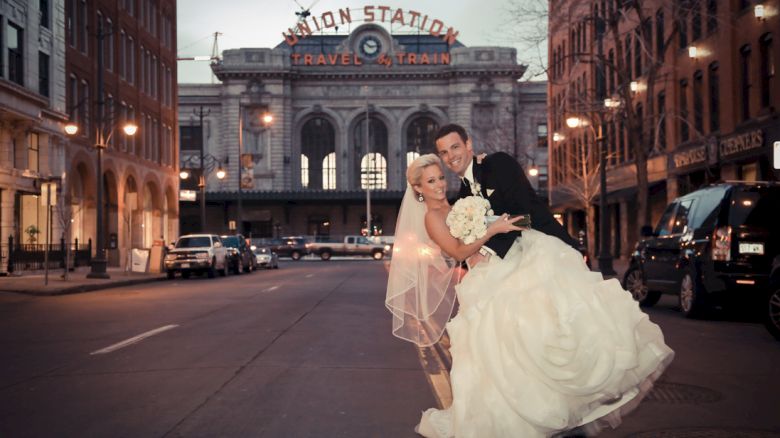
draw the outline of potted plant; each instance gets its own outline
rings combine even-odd
[[[37,234],[41,233],[40,232],[40,231],[36,225],[32,224],[25,229],[25,232],[28,236],[28,243],[32,244],[36,243],[37,239]]]

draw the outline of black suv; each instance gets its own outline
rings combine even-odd
[[[274,252],[280,257],[289,257],[296,261],[309,253],[306,247],[306,239],[302,237],[294,236],[284,237],[273,241],[270,246],[273,252]]]
[[[256,263],[254,255],[244,236],[240,234],[234,235],[226,235],[220,236],[223,243],[227,249],[227,256],[230,268],[234,273],[238,274],[242,271],[246,273],[251,272],[255,267]]]
[[[780,251],[780,184],[761,182],[726,182],[701,189],[676,199],[667,207],[655,229],[643,228],[643,240],[638,243],[622,283],[642,306],[653,306],[663,293],[678,294],[680,308],[686,317],[703,316],[712,307],[741,302],[753,303],[765,297],[772,261]]]

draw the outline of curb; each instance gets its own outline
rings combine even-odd
[[[16,293],[21,294],[35,296],[49,296],[64,295],[88,292],[134,285],[166,280],[165,276],[156,277],[135,279],[129,279],[120,281],[116,281],[102,284],[98,283],[76,285],[48,291],[43,291],[36,289],[0,289],[0,292]]]

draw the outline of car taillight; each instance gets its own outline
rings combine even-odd
[[[712,259],[715,261],[730,261],[731,239],[732,230],[730,226],[725,227],[719,227],[715,229],[712,238]]]

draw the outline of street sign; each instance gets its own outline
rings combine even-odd
[[[197,192],[194,190],[186,190],[182,189],[181,191],[180,189],[180,201],[195,201],[197,196]]]
[[[775,141],[773,145],[773,153],[774,157],[773,161],[774,165],[773,164],[774,169],[780,169],[780,141]]]

